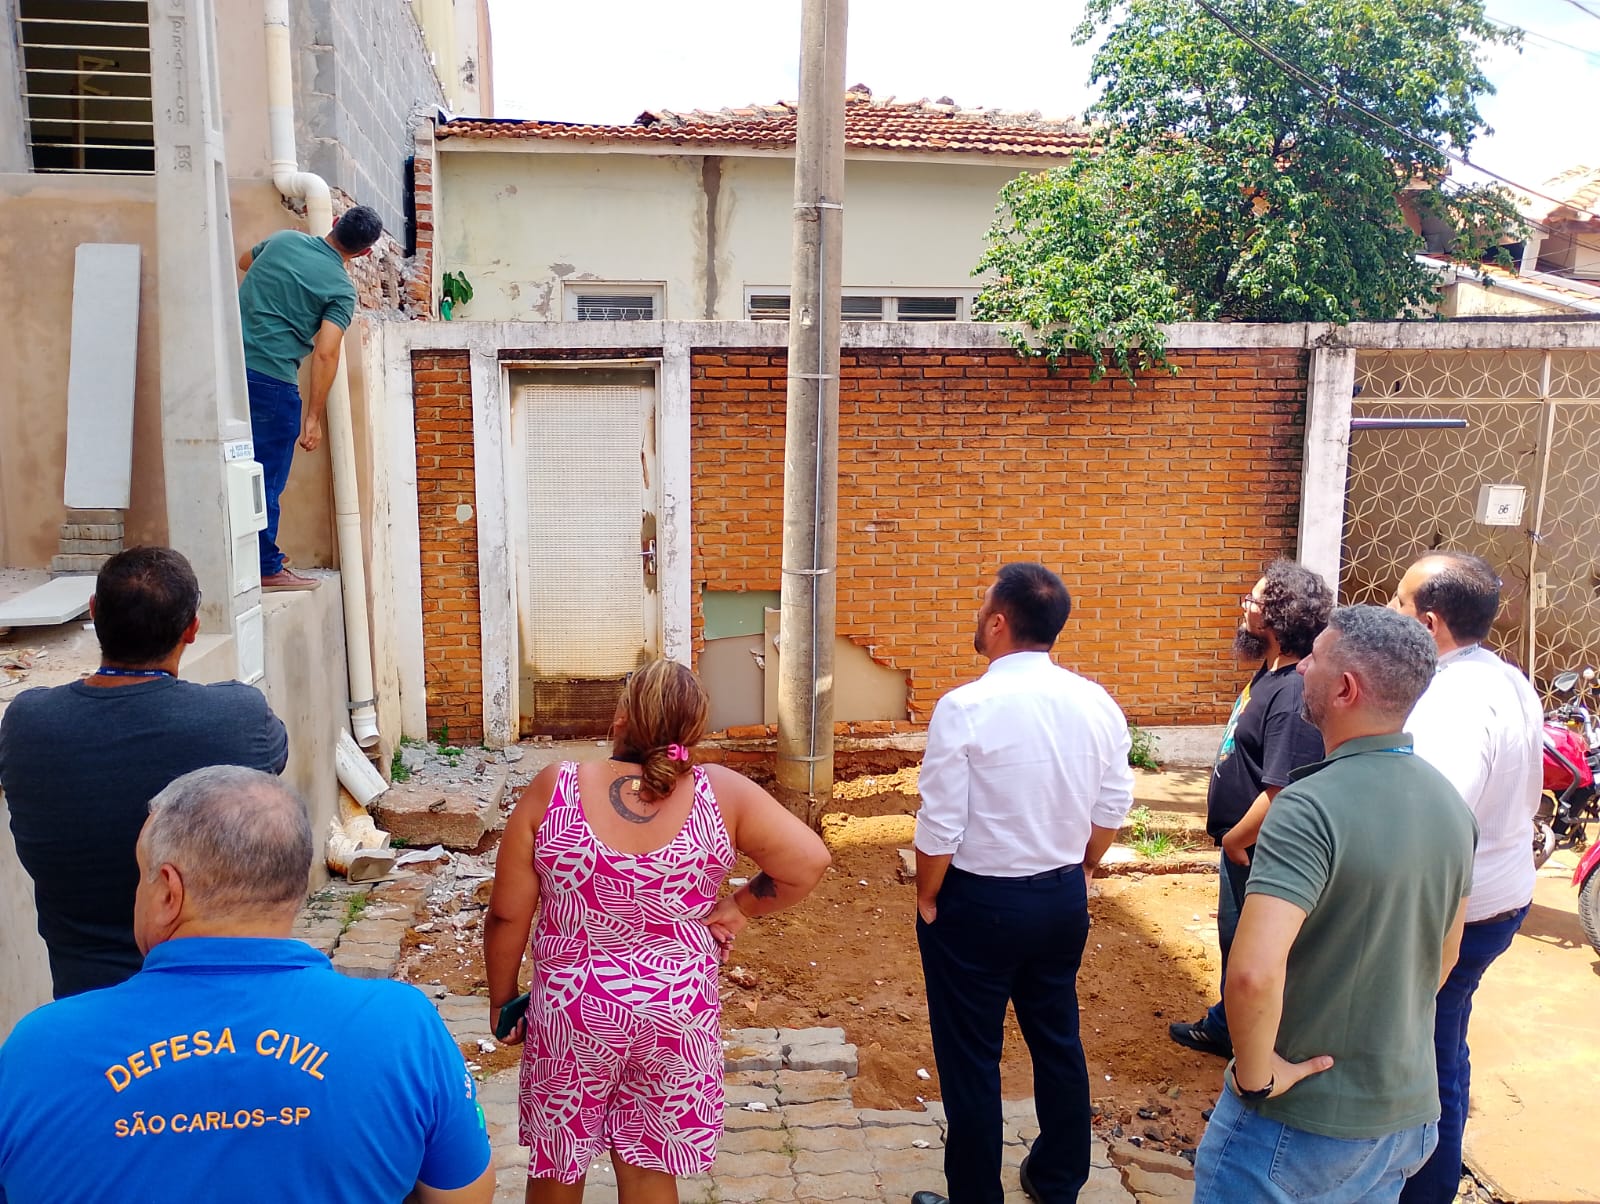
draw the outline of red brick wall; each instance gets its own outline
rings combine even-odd
[[[1089,382],[1087,362],[1064,362],[1056,372],[1006,353],[847,351],[843,356],[840,413],[838,631],[909,675],[911,717],[924,723],[941,694],[982,671],[970,643],[976,609],[996,567],[1010,559],[1038,559],[1063,574],[1075,607],[1057,648],[1058,659],[1106,685],[1134,721],[1144,724],[1222,721],[1240,684],[1227,652],[1241,594],[1248,591],[1264,562],[1296,547],[1306,356],[1299,351],[1231,352],[1174,355],[1180,374]],[[694,590],[779,589],[785,353],[700,350],[692,358]]]
[[[483,736],[482,689],[475,484],[469,358],[466,352],[413,353],[413,380],[417,465],[427,726],[431,736],[447,726],[450,741],[479,742]],[[462,505],[474,508],[466,522],[457,517]]]
[[[841,400],[838,631],[909,675],[911,718],[924,723],[939,695],[982,672],[970,643],[975,612],[996,567],[1010,559],[1039,559],[1064,575],[1075,606],[1057,649],[1058,659],[1103,683],[1140,724],[1222,721],[1241,681],[1227,652],[1239,605],[1266,560],[1294,550],[1297,531],[1306,363],[1303,351],[1228,351],[1174,355],[1179,376],[1149,375],[1132,388],[1120,377],[1089,383],[1086,362],[1065,362],[1056,372],[1006,353],[855,351],[843,355]],[[703,349],[693,354],[691,419],[694,631],[700,645],[700,590],[779,589],[785,358],[783,350],[733,352]],[[458,505],[474,505],[468,360],[464,352],[414,354],[428,723],[431,732],[448,722],[451,738],[482,738],[476,523],[456,519]]]

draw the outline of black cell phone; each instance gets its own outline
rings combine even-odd
[[[509,1037],[520,1020],[526,1015],[530,1002],[530,994],[523,993],[501,1007],[495,1027],[494,1034],[497,1039],[503,1041]]]

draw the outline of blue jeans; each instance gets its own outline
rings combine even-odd
[[[1084,877],[1077,865],[1029,879],[989,878],[950,868],[939,893],[934,924],[917,920],[916,931],[925,975],[931,1035],[948,1127],[944,1161],[948,1196],[955,1204],[1002,1204],[1003,1135],[1000,1070],[1007,1001],[1011,1000],[1032,1061],[1039,1132],[1029,1155],[1030,1180],[1044,1202],[1075,1201],[1090,1172],[1090,1096],[1085,1056],[1080,1040],[1076,979],[1090,925]]]
[[[1373,1139],[1340,1139],[1315,1134],[1260,1117],[1225,1086],[1197,1151],[1195,1204],[1392,1204],[1398,1199],[1405,1179],[1421,1167],[1438,1141],[1437,1124],[1431,1122]]]
[[[1217,1002],[1210,1007],[1201,1023],[1207,1034],[1231,1043],[1223,998],[1227,965],[1245,895],[1245,888],[1250,871],[1250,865],[1241,866],[1231,861],[1225,853],[1221,853],[1218,880],[1218,933],[1221,956],[1221,976]]]
[[[1401,1199],[1406,1204],[1448,1204],[1456,1198],[1462,1167],[1462,1143],[1470,1096],[1470,1061],[1466,1037],[1474,993],[1489,965],[1508,948],[1530,908],[1526,905],[1502,920],[1465,925],[1458,959],[1436,999],[1435,1048],[1441,1110],[1438,1149],[1428,1163],[1407,1185]]]
[[[284,557],[276,543],[280,512],[280,499],[287,482],[301,425],[301,398],[296,383],[282,381],[253,370],[247,370],[246,376],[255,458],[263,467],[267,525],[258,533],[261,576],[266,579],[282,570]]]

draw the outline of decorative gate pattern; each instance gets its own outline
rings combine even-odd
[[[1501,612],[1489,642],[1502,654],[1524,668],[1532,664],[1534,681],[1542,690],[1561,669],[1600,661],[1600,504],[1593,484],[1600,471],[1600,353],[1508,351],[1500,352],[1366,352],[1357,354],[1355,417],[1463,418],[1465,429],[1356,431],[1351,436],[1340,597],[1349,602],[1386,602],[1407,565],[1428,550],[1450,548],[1475,551],[1496,566],[1505,582]],[[1523,484],[1528,494],[1521,526],[1482,526],[1473,519],[1480,484]]]

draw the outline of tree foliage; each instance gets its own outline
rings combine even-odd
[[[1117,16],[1093,61],[1091,80],[1104,88],[1090,115],[1100,123],[1100,145],[1063,168],[1023,176],[1006,186],[977,272],[991,275],[973,311],[981,318],[1019,323],[1013,336],[1019,348],[1058,356],[1075,349],[1127,372],[1163,361],[1162,323],[1218,320],[1347,322],[1417,316],[1439,299],[1439,274],[1414,258],[1425,243],[1404,221],[1403,192],[1451,256],[1474,262],[1518,223],[1509,193],[1449,182],[1447,150],[1463,154],[1486,128],[1475,101],[1493,90],[1479,66],[1484,45],[1515,38],[1485,17],[1482,0],[1204,0],[1225,22],[1193,0],[1090,0],[1077,40],[1082,44]]]

